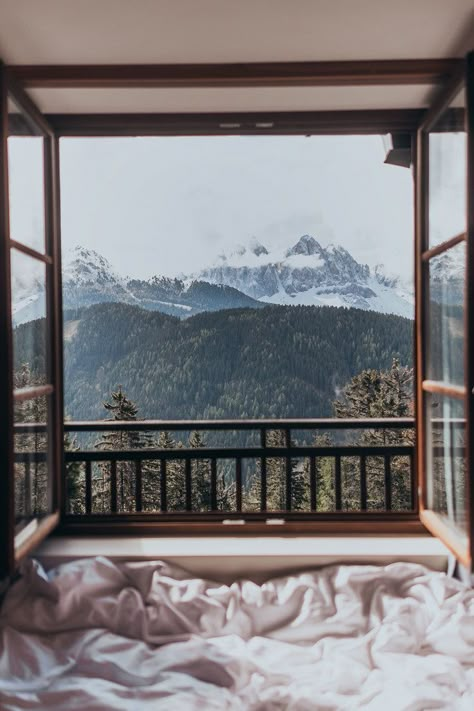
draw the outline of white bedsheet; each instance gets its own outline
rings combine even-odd
[[[427,709],[474,710],[474,592],[455,580],[413,564],[399,563],[386,566],[333,566],[256,585],[246,580],[229,586],[193,578],[183,570],[160,562],[114,563],[104,557],[74,561],[46,573],[36,561],[24,563],[21,576],[8,593],[0,612],[0,708],[4,711],[23,709],[101,711],[165,711],[210,710],[293,711],[347,709],[423,711]]]

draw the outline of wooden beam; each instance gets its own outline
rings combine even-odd
[[[93,136],[214,135],[346,135],[364,135],[386,133],[413,133],[426,112],[422,109],[388,110],[310,111],[284,112],[185,113],[114,114],[50,114],[45,117],[59,136]]]
[[[473,573],[474,547],[474,397],[474,308],[473,304],[474,294],[474,151],[474,52],[470,52],[467,56],[466,63],[466,127],[468,140],[467,149],[467,212],[466,259],[465,326],[465,360],[466,418],[467,422],[466,431],[466,441],[467,449],[466,464],[465,499],[467,523],[467,533],[469,541],[469,558],[468,562],[469,573]]]
[[[461,233],[435,246],[428,249],[422,253],[421,257],[422,261],[427,262],[433,258],[451,249],[466,240],[466,233]]]
[[[134,431],[183,431],[200,430],[211,431],[273,430],[298,429],[302,430],[355,429],[412,429],[414,425],[414,419],[410,417],[390,417],[388,418],[335,418],[251,419],[183,420],[98,420],[74,421],[66,420],[64,426],[65,432]],[[28,433],[31,424],[37,431],[38,423],[16,423],[15,428],[15,434]]]
[[[464,399],[466,392],[466,387],[432,380],[424,380],[422,383],[422,387],[423,391],[435,394],[439,394],[446,397],[461,399]]]
[[[385,512],[381,517],[368,512],[351,517],[344,512],[335,512],[332,518],[321,514],[313,514],[313,518],[300,516],[293,520],[289,519],[290,514],[285,514],[285,525],[269,525],[263,520],[252,520],[245,513],[246,525],[228,523],[223,525],[221,521],[169,520],[163,520],[167,515],[160,515],[160,521],[147,519],[138,521],[122,515],[119,520],[111,520],[110,516],[99,518],[92,516],[68,516],[57,530],[58,535],[102,535],[155,536],[159,535],[170,536],[196,535],[203,536],[236,536],[257,535],[261,536],[304,535],[426,535],[427,531],[416,513],[405,516],[400,514],[391,516]],[[265,514],[266,520],[274,517]],[[283,517],[280,512],[277,517]]]
[[[2,426],[0,430],[0,460],[1,464],[0,487],[0,580],[14,572],[14,529],[15,525],[14,474],[14,435],[13,424],[14,420],[13,383],[13,347],[12,324],[11,277],[8,174],[8,153],[7,149],[8,135],[7,79],[5,69],[0,61],[0,332],[2,336],[2,345],[0,349],[0,401],[2,405]]]
[[[275,86],[352,86],[399,84],[429,84],[445,82],[459,67],[461,60],[454,58],[440,59],[426,59],[301,62],[273,62],[213,64],[79,65],[18,65],[8,67],[13,76],[27,88],[86,88],[151,87],[159,88],[184,87],[252,87]]]

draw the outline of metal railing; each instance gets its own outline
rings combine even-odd
[[[74,490],[74,498],[66,503],[67,514],[79,518],[93,514],[114,515],[147,513],[147,517],[201,520],[278,517],[284,514],[285,518],[314,517],[327,512],[411,512],[416,507],[416,485],[413,437],[414,421],[410,418],[386,418],[382,419],[324,419],[184,421],[115,421],[65,422],[65,432],[80,438],[88,438],[88,448],[75,446],[65,452],[66,491]],[[208,438],[225,440],[211,445],[193,447],[181,441],[162,447],[157,445],[156,434],[178,432],[185,441],[191,432],[205,433]],[[199,482],[205,493],[197,502],[196,488]],[[92,437],[105,435],[109,440],[92,443]]]
[[[125,514],[146,514],[147,520],[207,520],[266,519],[284,515],[285,519],[317,518],[326,513],[413,512],[416,508],[416,485],[414,447],[414,422],[412,418],[335,419],[160,421],[106,421],[64,422],[69,444],[65,452],[65,499],[63,509],[67,516],[77,520],[101,514],[100,518]],[[47,428],[44,424],[19,423],[14,428],[24,446],[17,447],[16,462],[21,514],[34,515],[38,505],[38,478],[44,486],[47,451],[39,451]],[[164,432],[178,434],[186,440],[191,432],[206,433],[207,438],[225,440],[204,446],[186,446],[182,441],[168,440],[166,447],[158,446],[156,435]],[[200,500],[196,499],[196,485],[201,485]],[[75,439],[83,439],[81,447]]]

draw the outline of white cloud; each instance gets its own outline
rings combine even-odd
[[[238,243],[246,242],[253,236],[272,247],[292,246],[303,233],[310,233],[324,245],[333,242],[341,244],[359,260],[372,265],[383,261],[393,271],[411,276],[413,243],[412,177],[410,171],[383,164],[384,150],[379,136],[341,137],[269,137],[225,137],[61,139],[63,239],[66,246],[80,244],[103,253],[119,271],[135,276],[149,276],[156,273],[194,272],[214,260],[222,250],[229,251]]]

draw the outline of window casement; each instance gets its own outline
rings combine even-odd
[[[4,413],[0,438],[0,456],[2,461],[0,519],[2,545],[0,549],[0,573],[11,573],[17,561],[54,529],[60,520],[63,423],[62,382],[62,348],[59,213],[59,181],[58,142],[54,131],[21,88],[12,81],[5,66],[0,66],[1,175],[0,180],[0,319],[2,338],[0,362],[0,396]],[[26,345],[28,361],[38,363],[34,376],[14,368],[18,357],[14,325],[13,302],[16,290],[21,290],[24,280],[36,280],[40,287],[41,297],[35,306],[40,325]],[[18,174],[28,166],[28,190],[15,190],[14,181],[25,183]],[[31,489],[33,480],[43,482],[41,495]],[[18,149],[22,151],[22,161],[17,163]],[[21,422],[23,429],[19,434],[15,426]]]
[[[473,505],[474,387],[474,164],[474,53],[466,57],[463,69],[427,114],[417,134],[416,231],[417,414],[418,464],[420,492],[420,517],[425,526],[435,535],[439,536],[466,567],[472,568],[474,509]],[[453,290],[458,292],[456,305]]]

